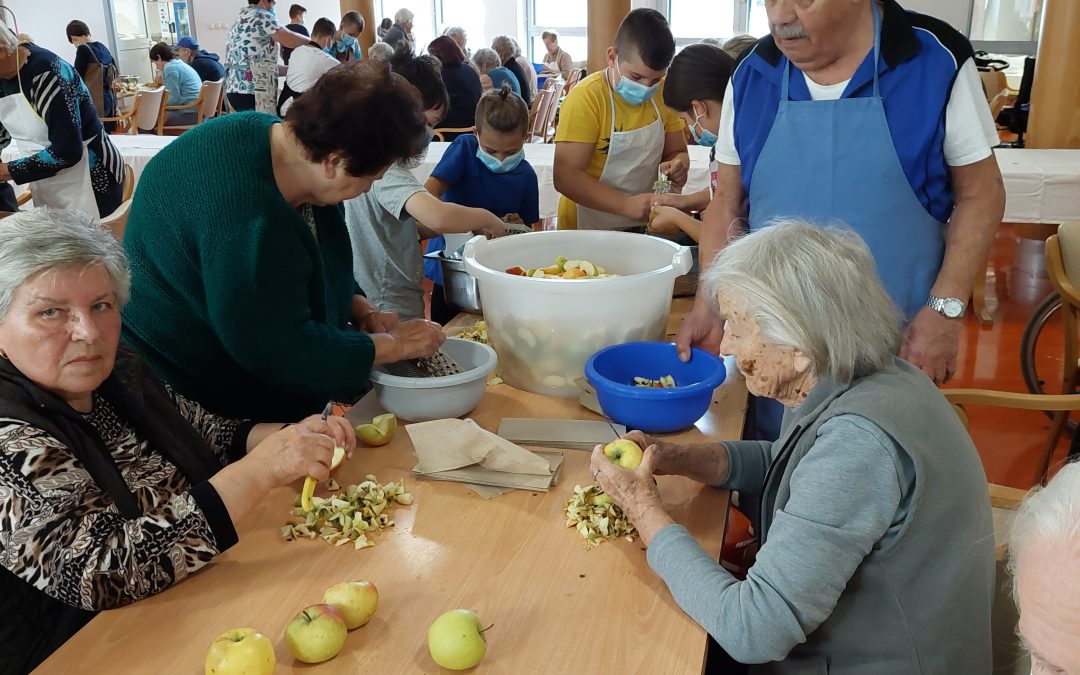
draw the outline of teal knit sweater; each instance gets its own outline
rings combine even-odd
[[[291,421],[321,411],[327,401],[353,399],[365,390],[376,349],[369,335],[346,328],[355,290],[350,242],[341,205],[314,208],[318,241],[301,215],[287,203],[276,186],[271,163],[270,130],[280,119],[261,113],[233,114],[198,126],[173,142],[149,163],[138,185],[124,239],[132,274],[131,298],[123,313],[125,341],[141,353],[176,390],[218,414],[242,419]]]

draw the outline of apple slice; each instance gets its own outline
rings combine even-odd
[[[567,279],[578,279],[587,277],[585,271],[580,268],[576,268],[567,271],[563,273],[562,278]]]
[[[596,266],[592,263],[588,261],[581,261],[580,269],[586,273],[584,274],[590,277],[594,277],[597,275],[597,271]]]
[[[301,508],[306,512],[311,511],[314,505],[312,499],[317,483],[316,479],[310,476],[306,476],[301,495]],[[331,471],[337,469],[344,460],[346,456],[346,451],[344,447],[340,446],[335,446],[331,467]]]
[[[564,263],[563,267],[564,271],[568,271],[574,269],[578,269],[581,265],[582,261],[578,260],[569,260]]]
[[[505,272],[510,275],[521,276],[526,276],[526,272],[523,268],[519,266],[508,268]]]
[[[357,426],[355,430],[358,437],[367,445],[373,447],[378,447],[386,445],[392,441],[397,429],[397,419],[395,415],[387,413],[374,418],[372,423]]]

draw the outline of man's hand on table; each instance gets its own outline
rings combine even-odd
[[[955,374],[960,340],[963,324],[961,320],[946,318],[939,313],[927,307],[920,311],[904,332],[900,352],[900,356],[920,369],[938,385],[947,383]]]
[[[657,446],[650,445],[646,450],[640,466],[633,470],[623,469],[609,460],[603,453],[603,446],[597,445],[592,455],[590,467],[598,484],[611,499],[613,503],[620,507],[637,529],[644,543],[647,547],[656,534],[666,526],[675,523],[664,509],[658,488],[653,477],[654,464],[657,458]]]
[[[675,342],[679,357],[684,362],[688,362],[692,354],[691,347],[698,347],[712,354],[719,354],[724,333],[723,324],[719,318],[714,315],[707,305],[699,298],[691,311],[684,319],[678,330]]]

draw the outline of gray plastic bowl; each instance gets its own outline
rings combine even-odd
[[[490,347],[476,342],[449,337],[441,349],[462,367],[463,372],[455,375],[425,378],[406,378],[388,374],[380,366],[372,371],[371,378],[378,401],[385,410],[406,421],[420,422],[464,416],[473,410],[486,392],[487,382],[497,365],[498,359],[496,352]]]

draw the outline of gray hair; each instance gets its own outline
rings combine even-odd
[[[722,44],[723,51],[733,58],[737,59],[749,48],[757,42],[757,38],[748,34],[743,34],[731,38]]]
[[[414,13],[406,8],[401,8],[395,13],[394,18],[395,23],[402,24],[414,20]]]
[[[97,224],[93,218],[81,211],[55,209],[44,207],[14,214],[0,221],[0,320],[6,317],[17,289],[39,275],[55,269],[103,265],[110,276],[121,307],[127,302],[130,288],[130,275],[127,259],[121,244],[109,230]]]
[[[1064,466],[1045,487],[1033,491],[1020,506],[1012,523],[1008,540],[1010,570],[1015,581],[1018,564],[1025,547],[1033,539],[1042,541],[1061,549],[1080,550],[1080,463],[1073,462]]]
[[[3,20],[0,20],[0,50],[7,54],[11,54],[18,48],[22,41],[7,25]]]
[[[515,47],[513,39],[506,35],[499,35],[492,41],[492,49],[501,56],[505,52],[511,57],[513,57],[515,52]]]
[[[722,48],[723,42],[721,39],[712,37],[705,37],[698,42],[701,44],[706,44],[711,45]]]
[[[481,48],[475,52],[472,58],[474,64],[479,68],[487,67],[490,68],[496,68],[502,66],[502,61],[497,52],[490,48]]]
[[[457,26],[452,26],[446,28],[441,35],[452,37],[450,38],[460,38],[462,42],[467,42],[467,33],[463,27]]]
[[[390,44],[383,42],[375,42],[368,48],[368,58],[376,62],[387,63],[391,60],[394,54],[394,48]]]
[[[841,385],[886,367],[898,350],[901,317],[878,278],[872,256],[860,237],[846,228],[822,228],[801,220],[776,220],[763,229],[733,241],[717,255],[702,284],[714,308],[720,294],[745,302],[748,314],[755,319],[766,340],[797,349],[810,358],[814,373],[819,377],[828,376]]]

